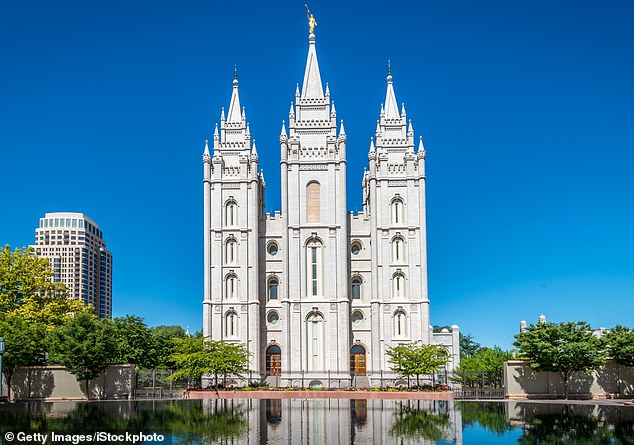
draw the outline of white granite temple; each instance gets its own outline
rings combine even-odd
[[[227,114],[222,108],[219,126],[215,127],[212,148],[206,143],[203,156],[204,178],[204,278],[203,333],[206,338],[244,344],[252,354],[249,368],[260,377],[274,376],[280,386],[379,385],[379,378],[394,378],[385,351],[396,344],[419,341],[447,345],[451,356],[450,371],[459,364],[458,326],[440,333],[431,332],[427,279],[425,177],[425,151],[421,139],[416,143],[412,123],[408,122],[404,106],[398,107],[391,74],[387,76],[387,92],[368,154],[369,167],[363,178],[363,210],[357,214],[348,213],[346,193],[347,139],[342,121],[339,125],[328,84],[323,88],[318,62],[315,35],[311,28],[304,78],[280,133],[281,211],[264,213],[264,179],[258,165],[258,155],[239,95],[236,75]]]

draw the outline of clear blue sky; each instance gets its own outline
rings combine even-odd
[[[316,34],[322,80],[327,81],[348,135],[348,205],[351,210],[360,209],[362,172],[385,90],[386,60],[391,58],[397,99],[405,102],[417,136],[422,134],[427,150],[429,287],[432,324],[457,324],[483,344],[509,346],[522,318],[533,323],[542,312],[552,321],[586,320],[594,326],[634,325],[634,5],[631,1],[392,1],[352,2],[319,1],[310,3],[318,23]],[[304,0],[275,2],[147,1],[126,2],[4,1],[0,9],[0,243],[19,247],[33,242],[36,223],[46,211],[82,211],[98,223],[114,258],[114,315],[137,314],[151,324],[180,324],[196,331],[202,324],[203,224],[202,151],[223,106],[228,107],[234,63],[238,65],[241,98],[257,144],[267,183],[267,210],[279,209],[279,131],[304,70],[307,42]]]

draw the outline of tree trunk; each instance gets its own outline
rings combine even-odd
[[[564,399],[567,400],[568,400],[568,387],[569,377],[568,373],[564,372],[562,375],[564,386]]]
[[[5,373],[7,390],[7,401],[11,401],[11,383],[13,372],[14,371],[10,371],[10,372]],[[0,378],[2,378],[1,374]],[[0,397],[1,399],[1,395],[0,393]]]
[[[89,385],[89,379],[85,379],[86,395],[86,399],[89,400],[90,400]]]

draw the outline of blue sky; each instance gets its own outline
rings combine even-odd
[[[533,323],[542,312],[552,321],[586,320],[595,326],[634,325],[634,39],[634,3],[627,1],[457,1],[440,2],[395,0],[356,2],[311,2],[317,22],[317,48],[323,81],[327,81],[348,135],[348,206],[352,211],[361,208],[361,178],[380,105],[385,96],[386,60],[391,59],[397,100],[405,103],[416,133],[423,136],[427,152],[429,290],[432,324],[457,324],[483,344],[509,347],[522,317]],[[16,246],[32,244],[37,221],[47,211],[82,211],[98,223],[114,259],[114,315],[137,314],[149,324],[181,324],[197,331],[202,326],[202,149],[230,96],[234,64],[238,65],[241,100],[246,109],[267,181],[267,210],[279,209],[279,132],[297,83],[302,81],[307,45],[304,1],[274,2],[84,2],[6,1],[0,7],[0,212],[0,243]]]

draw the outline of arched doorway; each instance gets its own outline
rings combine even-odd
[[[281,375],[281,351],[280,347],[276,345],[272,345],[267,348],[266,353],[266,371],[267,375]]]
[[[356,345],[351,348],[350,365],[351,373],[355,376],[366,376],[366,352],[364,347],[360,345]]]

